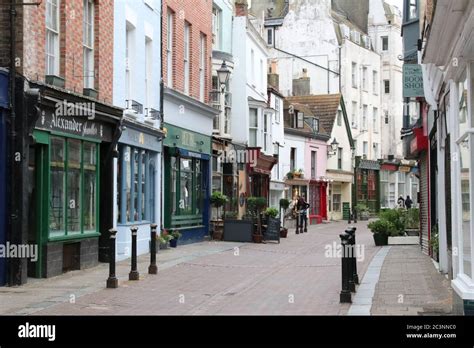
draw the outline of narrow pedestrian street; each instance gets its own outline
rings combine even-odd
[[[23,287],[0,289],[0,314],[67,315],[280,315],[346,315],[352,305],[339,303],[339,293],[341,289],[341,259],[334,252],[334,247],[340,244],[339,235],[347,226],[347,222],[311,225],[307,234],[295,235],[292,229],[287,238],[278,243],[254,244],[219,242],[206,242],[181,246],[176,249],[160,250],[157,256],[159,275],[147,275],[148,254],[139,258],[140,281],[128,281],[129,260],[118,263],[119,289],[104,289],[109,267],[105,264],[85,271],[75,271],[49,279],[30,282]],[[401,269],[410,270],[415,264],[422,265],[424,274],[442,278],[430,261],[416,246],[392,246],[384,262],[374,301],[372,314],[418,314],[407,307],[411,307],[423,312],[422,306],[413,302],[399,304],[399,310],[393,308],[390,298],[394,296],[396,302],[398,295],[407,289],[416,290],[418,294],[408,293],[406,297],[414,296],[426,302],[425,292],[429,290],[442,299],[434,299],[435,307],[447,296],[449,285],[435,278],[428,284],[423,277],[412,280],[411,285],[398,287],[393,282],[397,283]],[[362,247],[358,267],[362,287],[365,281],[364,276],[375,255],[382,249],[375,246],[366,222],[358,222],[357,243]],[[411,257],[401,257],[408,247]]]

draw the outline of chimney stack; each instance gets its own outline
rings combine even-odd
[[[306,68],[305,67],[302,71],[302,75],[303,76],[298,79],[293,79],[293,96],[306,96],[310,95],[310,77],[308,77],[308,73]]]
[[[268,84],[277,90],[279,90],[279,76],[277,70],[277,61],[273,60],[272,62],[271,60],[270,71],[268,74]]]

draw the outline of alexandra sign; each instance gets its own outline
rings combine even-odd
[[[87,117],[64,116],[60,115],[56,112],[51,112],[48,110],[43,110],[36,124],[37,128],[71,134],[83,137],[98,139],[106,141],[110,141],[112,137],[111,128],[99,122],[92,120]]]
[[[424,97],[423,82],[423,78],[421,66],[418,64],[403,64],[403,98],[416,97]]]

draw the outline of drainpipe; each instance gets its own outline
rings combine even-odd
[[[163,220],[164,218],[164,213],[163,198],[164,194],[163,190],[164,184],[164,164],[165,156],[164,154],[165,150],[163,142],[164,142],[165,135],[162,136],[161,142],[161,146],[160,181],[160,235],[164,228]],[[164,46],[163,43],[163,38],[160,41],[160,60],[161,64],[160,71],[160,130],[163,131],[164,129],[164,90],[163,67],[163,60],[164,56],[163,51]],[[163,36],[163,18],[164,0],[161,4],[160,17],[160,31],[161,39]]]

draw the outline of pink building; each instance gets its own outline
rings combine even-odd
[[[308,202],[310,205],[310,217],[320,221],[322,219],[327,220],[327,185],[328,183],[326,178],[327,156],[327,150],[326,135],[320,131],[322,131],[321,126],[318,132],[314,132],[314,137],[306,138],[305,149],[305,167],[304,169],[309,179]],[[319,123],[318,118],[316,122]],[[324,140],[317,138],[324,138]]]

